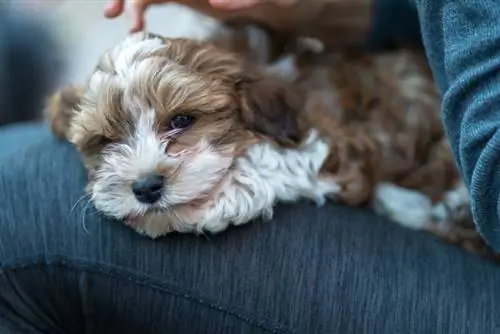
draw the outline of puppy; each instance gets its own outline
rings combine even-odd
[[[328,199],[355,206],[368,204],[397,223],[414,229],[433,232],[447,238],[461,234],[457,242],[478,238],[477,234],[459,233],[474,230],[459,224],[462,220],[470,222],[468,192],[460,180],[444,135],[439,115],[440,101],[422,55],[411,51],[401,51],[380,55],[369,55],[348,51],[332,53],[316,52],[300,52],[273,65],[265,64],[250,57],[227,50],[228,45],[184,39],[170,39],[139,32],[103,54],[85,86],[64,88],[50,99],[47,110],[54,133],[74,144],[81,153],[89,175],[87,191],[95,207],[107,216],[120,220],[141,234],[154,238],[173,232],[220,232],[231,224],[240,225],[259,217],[271,218],[275,203],[309,199],[321,205]]]

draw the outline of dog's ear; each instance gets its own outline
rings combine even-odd
[[[298,94],[288,85],[283,81],[278,78],[263,74],[257,75],[245,74],[237,82],[237,88],[240,100],[240,107],[241,119],[245,127],[249,130],[274,140],[278,144],[282,146],[289,147],[297,146],[303,140],[303,134],[300,118],[302,106],[302,100]]]
[[[48,120],[53,133],[58,137],[62,139],[68,139],[68,129],[69,131],[71,121],[75,113],[77,113],[79,109],[79,105],[84,94],[84,86],[70,85],[72,86],[67,86],[59,90],[50,97],[49,98],[45,110],[45,114]]]

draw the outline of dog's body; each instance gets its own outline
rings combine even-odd
[[[228,43],[227,34],[222,46],[182,39],[165,39],[145,34],[131,37],[105,54],[85,87],[64,89],[53,97],[48,109],[55,134],[70,140],[81,151],[90,176],[88,191],[96,208],[111,217],[120,219],[139,232],[154,238],[172,232],[219,232],[231,225],[244,224],[259,216],[270,217],[276,202],[310,199],[321,205],[327,198],[352,205],[372,203],[375,209],[403,225],[448,236],[461,229],[457,221],[468,217],[468,194],[459,177],[444,135],[439,114],[440,101],[422,55],[407,50],[380,55],[365,55],[349,52],[331,54],[302,52],[275,65],[254,64],[266,60],[268,54],[251,55],[253,38],[246,38],[244,43]],[[228,48],[245,52],[240,56],[223,49]],[[154,179],[158,189],[151,187]]]

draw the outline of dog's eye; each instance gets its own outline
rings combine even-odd
[[[169,125],[171,129],[184,129],[192,125],[196,119],[194,116],[188,115],[177,115],[173,117],[172,118]]]

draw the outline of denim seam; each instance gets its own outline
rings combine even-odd
[[[79,259],[69,258],[57,255],[46,255],[35,258],[28,259],[11,264],[0,263],[0,276],[4,275],[9,271],[13,271],[27,269],[30,267],[42,265],[49,267],[65,267],[70,269],[81,270],[93,273],[105,275],[118,279],[123,279],[142,286],[155,289],[174,296],[184,299],[237,318],[250,325],[272,333],[295,333],[284,325],[274,323],[268,319],[258,321],[254,318],[244,314],[244,311],[232,311],[226,306],[222,306],[207,298],[200,297],[196,297],[193,292],[182,292],[182,289],[172,283],[161,283],[153,282],[153,278],[139,278],[136,273],[129,272],[118,267],[107,265],[102,263],[90,262]],[[97,264],[98,268],[93,267]],[[198,292],[197,295],[202,295]]]

